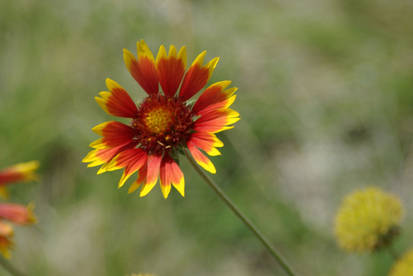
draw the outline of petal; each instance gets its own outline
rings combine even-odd
[[[100,135],[104,137],[95,141],[90,144],[91,147],[99,149],[100,148],[114,147],[118,146],[122,144],[133,142],[133,139],[135,135],[135,130],[132,128],[122,123],[115,121],[107,121],[96,126],[91,130]]]
[[[92,167],[101,165],[110,161],[119,153],[124,150],[135,147],[136,146],[136,142],[131,142],[133,143],[128,143],[124,144],[111,148],[100,149],[96,149],[91,151],[83,158],[82,162],[87,163],[89,163],[87,167]],[[103,172],[102,171],[98,172],[98,174]]]
[[[201,115],[201,117],[197,119],[197,122],[209,122],[217,119],[226,118],[228,119],[228,122],[233,121],[229,119],[240,117],[239,116],[239,113],[236,111],[229,108],[227,109],[217,110],[213,110],[207,113]]]
[[[134,192],[141,186],[142,182],[135,181],[135,183],[134,181],[128,189],[128,192],[129,194]]]
[[[171,162],[170,159],[165,157],[162,160],[160,171],[159,173],[161,182],[160,184],[162,193],[165,199],[168,198],[169,193],[171,190],[171,177],[168,167],[169,162]]]
[[[147,170],[146,181],[142,188],[141,192],[140,193],[140,197],[144,197],[145,196],[150,192],[157,182],[160,171],[160,166],[162,158],[162,156],[158,155],[149,155],[148,157],[147,166]]]
[[[160,167],[160,187],[163,195],[165,199],[167,198],[170,192],[171,188],[171,177],[170,173],[168,169],[168,164],[170,161],[165,158],[164,158]]]
[[[235,126],[223,126],[226,124],[223,122],[215,124],[204,123],[197,125],[194,129],[195,131],[204,132],[216,133],[231,129]]]
[[[219,59],[218,57],[213,59],[204,66],[202,66],[203,61],[207,51],[203,51],[194,61],[190,67],[185,75],[180,91],[179,96],[181,100],[185,101],[189,99],[196,94],[199,90],[205,86],[211,75]]]
[[[110,92],[103,91],[99,93],[99,97],[94,97],[97,102],[108,114],[121,117],[131,118],[135,118],[138,112],[137,108],[135,104],[129,95],[119,84],[112,80],[108,78],[106,80],[106,84]]]
[[[105,164],[102,168],[106,171],[112,171],[120,169],[125,168],[132,162],[133,163],[139,159],[144,158],[146,161],[146,152],[139,148],[130,148],[121,152],[112,159],[109,163]]]
[[[192,134],[192,137],[196,137],[200,139],[204,140],[210,143],[215,147],[223,147],[224,145],[224,144],[216,135],[212,133],[200,132],[196,132]]]
[[[160,169],[161,190],[165,198],[167,198],[170,192],[171,188],[171,183],[183,197],[185,196],[184,187],[185,187],[183,174],[178,165],[173,159],[168,156],[164,156]]]
[[[138,173],[139,174],[137,180],[129,187],[128,192],[129,194],[135,192],[145,181],[147,173],[147,166],[146,163]]]
[[[115,159],[117,160],[114,162],[119,164],[116,166],[120,166],[125,167],[125,169],[121,178],[118,185],[119,188],[123,186],[127,179],[133,174],[142,168],[142,166],[146,163],[147,159],[147,153],[140,149],[129,149],[119,154]]]
[[[126,49],[123,50],[123,55],[126,66],[133,77],[148,94],[151,95],[157,94],[159,91],[159,82],[157,72],[155,65],[154,58],[152,53],[146,44],[143,40],[137,42],[138,60],[132,53]]]
[[[224,109],[229,107],[235,100],[236,95],[233,95],[238,88],[233,88],[225,90],[226,87],[230,85],[231,81],[222,81],[213,84],[206,89],[200,96],[194,105],[192,111],[196,114],[202,113],[202,111],[207,112],[208,110],[219,109]]]
[[[4,258],[9,259],[10,259],[11,256],[10,251],[13,247],[14,245],[11,239],[11,237],[4,236],[0,236],[0,252],[3,256]]]
[[[172,183],[174,187],[181,195],[183,198],[185,195],[185,185],[184,176],[179,166],[176,162],[173,161],[169,166],[171,167],[169,169],[172,173]]]
[[[205,155],[201,153],[195,145],[190,141],[188,141],[187,144],[187,146],[193,157],[196,162],[203,168],[209,172],[213,174],[217,173],[216,172],[215,166],[213,164]]]
[[[186,51],[185,46],[181,48],[177,56],[175,47],[171,44],[169,51],[169,56],[166,55],[165,47],[161,44],[156,61],[156,65],[158,73],[158,77],[163,91],[166,96],[170,97],[174,96],[182,80],[185,71],[186,55]]]
[[[29,161],[31,162],[19,163],[14,165],[10,167],[4,169],[0,171],[0,185],[4,185],[8,183],[11,183],[21,181],[31,181],[39,179],[35,172],[38,168],[39,166],[39,162],[37,161]]]
[[[142,41],[138,41],[136,45],[137,47],[137,49],[138,59],[145,58],[150,59],[148,60],[154,61],[154,57],[151,51],[147,45],[144,40],[140,40]]]
[[[33,210],[34,206],[32,205],[27,206],[27,207],[22,205],[10,203],[3,203],[1,204],[0,205],[0,218],[8,220],[14,222],[14,223],[23,225],[26,224],[31,224],[36,222],[36,219],[33,213]]]
[[[231,109],[226,109],[224,110],[214,110],[206,114],[201,116],[195,123],[194,130],[200,132],[209,132],[214,133],[233,128],[233,126],[229,126],[239,120],[239,113]]]
[[[103,143],[103,138],[100,138],[96,140],[89,144],[90,147],[93,148],[98,149],[102,149],[107,147],[108,146]]]
[[[13,236],[14,232],[14,231],[11,225],[2,221],[0,221],[0,236],[5,236],[9,237]]]
[[[204,135],[198,132],[192,134],[190,140],[193,144],[207,153],[208,155],[213,156],[221,155],[221,153],[216,149],[216,145],[218,144],[218,138],[216,138],[216,140],[212,137],[206,135],[211,135],[215,136],[214,134],[204,133]]]

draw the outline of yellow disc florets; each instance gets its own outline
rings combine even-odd
[[[403,212],[401,202],[396,196],[384,192],[380,189],[371,187],[363,190],[359,190],[347,196],[343,201],[341,206],[338,211],[335,222],[335,233],[340,247],[348,251],[361,252],[365,251],[370,252],[387,245],[398,232],[399,225]]]
[[[169,129],[170,126],[172,122],[172,115],[170,110],[166,108],[162,107],[159,107],[148,112],[143,120],[147,128],[152,132],[157,134],[160,133],[164,132]]]
[[[411,250],[408,252],[400,259],[394,264],[390,272],[389,276],[409,276],[413,275],[413,250]]]

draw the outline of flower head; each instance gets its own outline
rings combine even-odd
[[[401,257],[393,266],[390,272],[389,276],[408,276],[413,275],[413,250],[410,250]]]
[[[385,192],[378,188],[372,187],[362,190],[358,190],[344,198],[342,204],[337,213],[335,224],[335,233],[340,247],[348,251],[361,252],[366,251],[370,252],[387,245],[398,232],[399,225],[403,212],[400,200],[395,196]]]
[[[0,196],[4,198],[8,198],[8,194],[5,186],[12,183],[23,181],[32,181],[38,178],[35,172],[39,166],[39,161],[31,161],[28,162],[16,164],[10,167],[0,170]]]
[[[10,251],[13,247],[13,243],[12,239],[14,232],[12,226],[2,221],[0,221],[0,253],[6,258],[10,258],[11,254],[10,255]]]
[[[10,258],[10,251],[13,247],[13,243],[12,239],[13,235],[13,227],[7,222],[12,222],[21,225],[26,225],[35,223],[36,219],[33,212],[34,205],[30,203],[27,207],[19,204],[9,203],[0,203],[0,254],[7,258]],[[6,185],[21,181],[30,181],[35,180],[38,178],[35,172],[39,166],[39,161],[31,161],[24,163],[20,163],[7,168],[0,171],[0,196],[7,198],[8,194],[6,189]]]
[[[107,78],[106,85],[109,91],[100,92],[96,101],[108,114],[129,119],[129,124],[114,121],[104,122],[91,129],[102,137],[89,145],[93,148],[83,160],[89,167],[101,165],[98,174],[108,171],[125,169],[118,185],[121,188],[131,175],[138,171],[138,179],[129,187],[129,192],[134,192],[141,186],[140,196],[145,196],[150,192],[160,178],[161,191],[166,199],[173,185],[179,193],[184,197],[184,176],[178,164],[178,156],[183,150],[188,149],[198,164],[212,174],[217,170],[209,159],[201,150],[211,156],[219,155],[218,147],[222,147],[223,143],[217,138],[216,133],[234,127],[231,125],[239,120],[239,114],[228,107],[234,102],[236,88],[227,88],[231,82],[225,81],[214,83],[204,90],[193,105],[190,101],[207,83],[218,61],[217,57],[203,65],[206,51],[202,52],[186,71],[186,50],[183,46],[178,52],[172,44],[167,55],[165,47],[161,45],[156,58],[143,40],[137,42],[137,58],[129,51],[124,48],[124,61],[129,72],[148,95],[140,104],[136,105],[124,88],[114,81]]]
[[[0,219],[4,219],[21,225],[32,224],[36,222],[36,218],[33,212],[34,206],[33,204],[29,204],[27,207],[19,204],[9,203],[1,203],[0,206]]]
[[[13,247],[13,243],[12,239],[13,235],[13,230],[12,226],[8,223],[6,221],[21,225],[27,225],[35,223],[36,219],[33,213],[34,205],[30,203],[27,207],[22,205],[10,203],[0,203],[0,252],[5,258],[10,258],[10,251]]]

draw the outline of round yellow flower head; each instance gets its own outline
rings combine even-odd
[[[371,252],[380,248],[387,246],[398,233],[403,211],[400,200],[395,196],[385,192],[378,188],[370,187],[362,190],[358,190],[344,198],[344,199],[337,213],[335,221],[335,233],[339,246],[347,251],[356,252]]]
[[[411,250],[405,254],[404,255],[404,256],[395,263],[392,268],[389,275],[392,276],[408,276],[413,275],[413,250]]]

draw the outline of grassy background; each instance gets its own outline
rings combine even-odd
[[[208,49],[208,58],[222,57],[210,82],[229,79],[239,88],[239,96],[234,107],[243,117],[236,128],[220,136],[224,141],[223,156],[212,158],[219,172],[213,177],[256,223],[301,275],[386,275],[392,263],[391,257],[385,252],[372,255],[348,255],[337,248],[333,234],[334,214],[343,196],[356,188],[376,185],[400,195],[406,207],[403,235],[395,245],[400,252],[413,245],[413,205],[411,201],[413,173],[412,139],[413,129],[413,3],[406,0],[218,1],[158,0],[139,1],[119,0],[115,1],[7,0],[0,3],[0,167],[34,159],[40,160],[42,180],[37,183],[15,185],[11,190],[14,201],[22,203],[34,201],[39,222],[37,227],[17,228],[15,249],[12,262],[30,275],[124,275],[134,272],[151,272],[159,276],[174,275],[271,275],[280,270],[264,249],[182,159],[182,165],[186,178],[186,198],[182,199],[175,191],[164,201],[158,186],[144,199],[115,188],[121,172],[95,176],[96,169],[88,169],[80,161],[89,150],[87,145],[97,137],[89,128],[111,118],[98,107],[93,98],[104,86],[104,78],[110,77],[123,85],[137,102],[145,95],[130,76],[122,62],[122,48],[134,50],[136,41],[143,38],[155,53],[160,44],[186,45],[190,61],[202,50]]]

